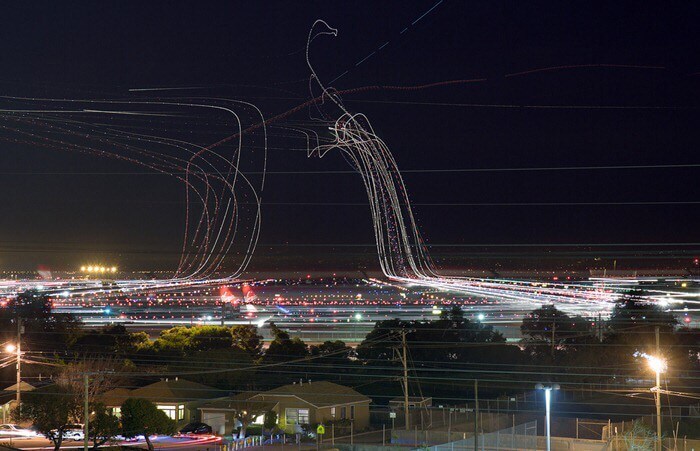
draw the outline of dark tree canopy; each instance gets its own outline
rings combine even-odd
[[[552,305],[545,305],[540,308],[532,311],[524,318],[520,328],[527,354],[534,358],[539,363],[549,363],[557,361],[565,357],[567,353],[575,351],[578,346],[592,341],[595,337],[591,322],[579,316],[571,316]]]
[[[155,404],[145,399],[135,398],[131,398],[124,401],[121,408],[122,435],[127,438],[142,435],[145,437],[149,450],[153,451],[153,446],[150,440],[150,435],[159,434],[171,434],[175,432],[175,422],[169,418],[163,411],[158,409]]]
[[[63,439],[64,428],[68,423],[79,421],[82,417],[82,413],[79,395],[67,387],[59,385],[50,385],[42,388],[24,393],[22,398],[21,409],[16,410],[16,416],[22,421],[31,422],[38,431],[53,442],[55,450],[60,449]]]
[[[308,347],[299,337],[291,338],[287,332],[277,327],[274,323],[270,323],[271,331],[273,338],[265,353],[263,360],[265,362],[279,362],[300,359],[308,356]]]

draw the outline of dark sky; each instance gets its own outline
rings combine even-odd
[[[486,79],[482,82],[408,91],[368,90],[343,97],[349,110],[366,113],[402,169],[500,169],[478,172],[406,172],[404,176],[424,238],[431,245],[533,244],[540,254],[556,244],[629,244],[676,243],[698,243],[698,167],[552,170],[503,170],[519,168],[686,165],[699,164],[700,75],[699,6],[686,1],[683,8],[659,2],[525,2],[444,0],[422,18],[437,2],[431,1],[278,2],[21,2],[3,5],[0,32],[0,93],[5,96],[88,99],[139,99],[129,88],[199,86],[207,89],[187,93],[255,102],[267,118],[292,108],[309,98],[308,75],[303,51],[311,23],[321,18],[340,30],[337,38],[319,38],[312,46],[311,59],[326,82],[348,71],[332,85],[340,90],[372,85],[413,86],[458,79]],[[63,152],[0,140],[0,268],[74,268],[86,261],[103,261],[134,269],[171,267],[176,261],[182,232],[184,191],[172,177],[137,173],[143,169],[111,159]],[[352,266],[354,259],[370,259],[374,240],[361,181],[355,174],[273,174],[277,171],[335,171],[349,168],[337,154],[308,159],[297,138],[279,132],[271,134],[268,168],[272,172],[265,188],[259,267],[277,267],[307,260],[320,267]],[[200,134],[210,133],[212,142],[228,133],[220,124],[210,130],[200,123]],[[277,126],[310,120],[306,108]],[[700,244],[672,246],[676,253],[691,255]],[[352,205],[278,205],[299,202]],[[1,126],[23,127],[0,117]],[[0,98],[0,109],[12,102]]]

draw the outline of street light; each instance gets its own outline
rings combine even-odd
[[[556,384],[548,386],[544,386],[543,384],[537,384],[536,389],[545,391],[546,418],[546,447],[547,451],[551,451],[551,417],[550,413],[551,399],[551,390],[559,390],[560,386]]]
[[[9,354],[16,354],[16,401],[18,410],[20,405],[21,399],[21,350],[19,340],[16,345],[11,343],[5,346],[5,351]]]
[[[667,364],[665,359],[655,356],[644,355],[650,367],[656,374],[656,385],[650,389],[655,394],[657,432],[656,449],[661,451],[661,404],[660,400],[661,392],[660,374],[666,371],[667,367]]]

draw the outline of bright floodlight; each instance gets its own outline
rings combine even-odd
[[[14,353],[16,350],[17,349],[15,345],[13,344],[9,344],[5,346],[5,351],[9,353]]]
[[[479,321],[483,321],[485,318],[485,314],[481,313],[480,312],[477,316],[477,318]]]
[[[659,373],[663,373],[666,369],[667,365],[665,360],[657,357],[651,356],[647,358],[649,365],[654,372]]]
[[[355,315],[355,319],[359,321],[360,320],[362,319],[362,314],[360,313],[356,313]]]

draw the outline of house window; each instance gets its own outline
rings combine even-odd
[[[355,406],[353,405],[351,406],[350,407],[350,419],[353,420],[354,420],[355,416]]]
[[[347,415],[347,408],[345,407],[341,407],[340,412],[340,419],[346,419]]]
[[[330,410],[331,417],[334,418],[336,417],[336,407],[331,407]]]
[[[174,420],[177,418],[176,414],[177,416],[176,406],[174,405],[157,405],[158,409],[163,411],[170,419]]]
[[[287,408],[285,412],[286,420],[287,424],[309,424],[309,409],[303,409]]]
[[[112,410],[112,415],[116,416],[118,418],[122,417],[121,416],[121,407],[113,407]]]
[[[184,409],[184,405],[179,405],[178,408],[178,420],[183,420],[184,418],[184,413],[185,413]]]

